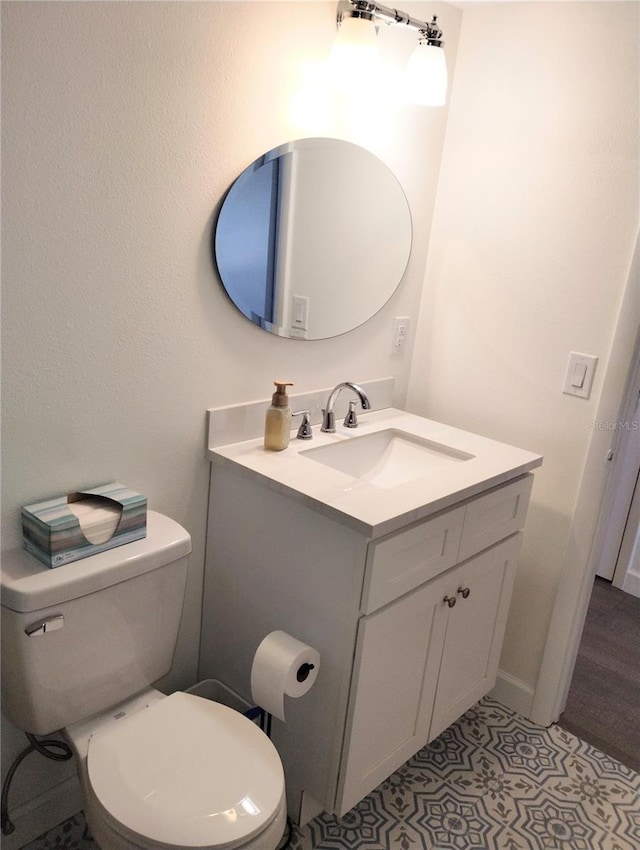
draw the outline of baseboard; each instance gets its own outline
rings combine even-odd
[[[82,800],[79,782],[76,776],[71,776],[64,781],[14,810],[10,809],[9,814],[15,829],[10,835],[2,836],[2,850],[18,850],[41,835],[82,810]]]
[[[631,594],[635,597],[640,598],[640,575],[630,570],[626,575],[622,588],[624,592]]]
[[[496,683],[489,695],[502,704],[526,718],[530,719],[531,712],[534,696],[534,690],[531,686],[503,671],[499,669]]]

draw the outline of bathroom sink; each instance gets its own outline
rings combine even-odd
[[[401,528],[526,473],[541,464],[540,456],[442,423],[389,407],[362,413],[357,430],[339,427],[335,433],[316,431],[311,442],[292,438],[285,452],[266,451],[261,433],[265,414],[261,406],[254,417],[257,436],[232,443],[210,444],[209,455],[221,480],[240,472],[268,490],[256,490],[266,496],[270,490],[296,501],[373,538],[378,538]],[[210,412],[210,428],[241,428],[248,414],[230,415],[230,408]],[[210,431],[210,441],[215,441],[215,429]]]
[[[333,443],[300,451],[300,456],[324,465],[381,488],[391,488],[429,475],[446,467],[473,459],[474,455],[445,444],[419,437],[397,429],[391,428],[360,436],[348,437]]]

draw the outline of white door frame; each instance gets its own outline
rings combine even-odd
[[[545,726],[557,721],[565,706],[593,584],[599,552],[598,527],[611,471],[609,454],[613,449],[613,431],[598,427],[598,423],[615,421],[619,414],[640,325],[640,237],[639,233],[620,310],[587,456],[560,577],[537,684],[531,709],[531,720]]]
[[[640,469],[639,467],[634,493],[630,507],[614,574],[613,584],[628,593],[640,598]]]
[[[637,339],[624,397],[617,420],[602,423],[612,429],[612,467],[603,501],[600,521],[596,536],[597,555],[596,574],[613,582],[621,588],[625,578],[616,567],[640,469],[640,433],[633,429],[633,422],[637,423],[638,401],[640,390],[640,333]]]

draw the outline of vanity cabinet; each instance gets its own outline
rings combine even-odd
[[[494,686],[521,542],[519,530],[524,522],[532,479],[528,476],[414,528],[372,545],[369,590],[364,599],[365,616],[360,619],[354,663],[352,688],[337,804],[338,815],[347,811],[430,740],[435,738]],[[449,551],[475,552],[485,541],[506,538],[426,582],[423,577],[433,575],[436,564],[449,565]],[[401,596],[401,585],[422,581],[415,589]],[[385,605],[395,587],[399,598]]]
[[[264,635],[278,628],[317,648],[322,659],[315,686],[301,699],[286,699],[285,722],[274,720],[272,737],[284,763],[290,816],[301,824],[322,810],[341,816],[468,709],[494,686],[533,475],[526,473],[386,534],[375,535],[306,499],[297,499],[252,477],[232,463],[213,461],[203,611],[200,678],[219,678],[250,701],[250,672],[253,655]]]

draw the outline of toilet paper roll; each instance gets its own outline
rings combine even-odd
[[[273,631],[264,638],[258,647],[254,656],[251,673],[251,689],[254,702],[266,711],[281,720],[285,720],[284,704],[286,696],[293,698],[299,698],[308,692],[315,682],[319,670],[320,656],[316,650],[282,631]]]

